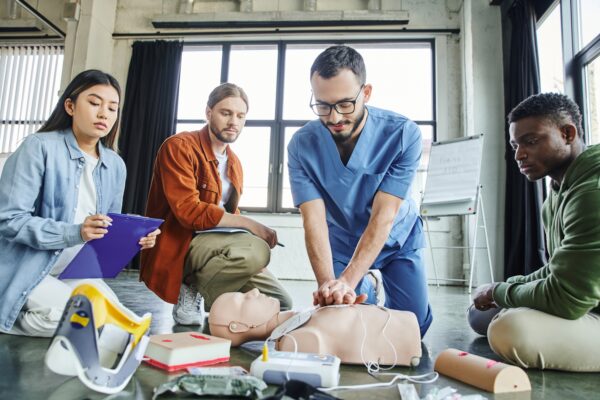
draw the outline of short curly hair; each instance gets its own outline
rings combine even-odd
[[[530,116],[539,116],[547,119],[559,127],[567,123],[571,123],[575,125],[579,136],[583,137],[582,118],[579,107],[575,102],[565,95],[557,93],[542,93],[528,97],[520,103],[509,113],[507,118],[509,124]]]

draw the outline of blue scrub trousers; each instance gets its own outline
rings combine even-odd
[[[412,249],[404,252],[400,251],[392,254],[376,267],[370,269],[380,269],[382,276],[383,286],[386,296],[385,307],[393,309],[413,312],[416,316],[420,327],[421,337],[425,335],[432,321],[432,313],[428,298],[427,283],[424,265],[421,255],[421,249]],[[369,296],[366,302],[368,304],[376,304],[375,289],[372,284],[372,280],[363,278],[355,289],[357,294],[365,293]],[[339,261],[334,261],[334,275],[339,277],[347,265]]]

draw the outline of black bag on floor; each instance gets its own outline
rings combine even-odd
[[[294,399],[303,400],[342,400],[319,390],[313,386],[301,381],[295,380],[289,380],[273,395],[260,399],[263,400],[280,400],[284,399],[284,396]]]

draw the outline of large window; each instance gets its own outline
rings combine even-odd
[[[309,108],[311,92],[309,77],[310,66],[318,54],[333,43],[329,42],[311,43],[276,42],[272,43],[248,43],[200,44],[186,45],[182,59],[178,122],[178,131],[200,128],[205,122],[205,110],[208,93],[221,82],[231,82],[240,85],[248,94],[250,104],[246,126],[232,148],[240,158],[244,169],[244,192],[239,206],[244,210],[271,212],[287,212],[294,211],[287,168],[287,144],[297,129],[316,117]],[[359,51],[365,59],[367,71],[367,82],[373,84],[373,93],[369,104],[394,111],[407,116],[419,124],[423,133],[424,149],[428,149],[435,136],[435,117],[433,41],[397,41],[393,42],[347,42]],[[427,157],[425,153],[420,169],[425,172]]]
[[[562,62],[563,58],[561,40],[561,17],[560,8],[556,4],[538,24],[537,33],[537,44],[539,60],[541,92],[553,92],[564,93],[564,70]]]
[[[22,141],[24,137],[36,131],[49,116],[58,98],[63,59],[63,48],[59,46],[0,46],[0,153],[9,153],[14,151]]]
[[[595,144],[600,143],[600,26],[597,22],[600,18],[600,0],[556,0],[539,21],[537,32],[538,38],[538,50],[540,65],[541,88],[543,92],[553,91],[562,92],[573,98],[579,105],[582,111],[585,139],[588,144]]]
[[[566,72],[566,80],[571,85],[565,89],[568,94],[572,94],[582,109],[584,120],[584,130],[586,134],[586,141],[590,144],[600,143],[599,130],[600,125],[598,117],[600,110],[599,94],[600,86],[599,82],[600,68],[600,28],[598,24],[600,17],[600,2],[596,0],[562,0],[561,5],[563,36],[563,51],[565,55],[565,65],[569,66]]]

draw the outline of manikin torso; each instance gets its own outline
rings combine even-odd
[[[420,334],[416,316],[410,312],[386,309],[371,305],[358,304],[341,307],[326,307],[317,309],[306,324],[294,330],[277,341],[276,346],[277,350],[286,351],[294,351],[294,342],[289,336],[293,337],[297,343],[299,352],[326,354],[333,354],[339,357],[343,363],[360,364],[371,361],[375,361],[382,365],[417,365],[421,356]]]
[[[299,352],[337,355],[343,363],[360,364],[368,362],[376,362],[382,365],[417,365],[421,356],[421,341],[419,328],[415,315],[411,312],[387,309],[377,306],[360,304],[356,305],[322,307],[315,310],[307,322],[276,341],[276,350],[294,352],[294,338]],[[247,293],[227,293],[220,296],[213,305],[209,317],[209,321],[211,334],[232,340],[232,345],[237,346],[247,341],[267,339],[274,329],[298,312],[279,312],[277,300],[252,291]]]

